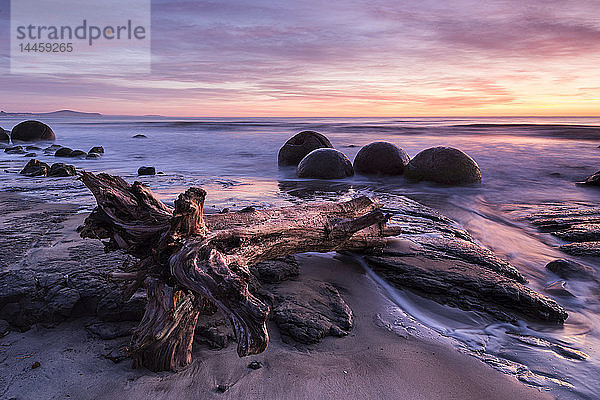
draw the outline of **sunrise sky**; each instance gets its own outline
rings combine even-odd
[[[115,114],[211,117],[222,116],[485,116],[519,115],[600,116],[600,0],[383,0],[326,2],[313,0],[293,1],[152,1],[152,74],[129,75],[126,71],[118,75],[9,75],[9,1],[0,0],[0,40],[1,62],[0,109],[10,112],[27,111],[43,112],[64,109]]]

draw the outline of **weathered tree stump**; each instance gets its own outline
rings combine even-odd
[[[150,190],[137,181],[131,184],[116,176],[83,172],[81,179],[94,195],[98,204],[80,229],[81,237],[104,239],[107,252],[119,249],[140,259],[134,274],[125,274],[124,279],[130,278],[133,282],[125,293],[129,296],[142,286],[146,288],[148,300],[144,317],[134,334],[130,350],[135,366],[143,366],[154,371],[180,369],[190,364],[194,331],[198,317],[204,307],[213,305],[221,309],[231,320],[238,343],[237,351],[240,357],[263,352],[269,342],[265,323],[270,308],[248,291],[249,266],[265,260],[308,251],[317,252],[360,250],[384,247],[386,237],[399,234],[398,229],[384,226],[389,217],[379,210],[380,204],[364,196],[345,202],[311,204],[262,210],[248,209],[233,213],[202,215],[206,191],[192,187],[179,196],[172,209],[156,198]]]

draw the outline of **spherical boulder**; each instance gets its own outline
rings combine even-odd
[[[0,142],[7,143],[11,140],[10,139],[8,133],[2,128],[0,128]]]
[[[64,177],[73,176],[77,175],[76,168],[72,165],[61,163],[53,163],[47,176],[56,177]]]
[[[401,175],[405,167],[409,162],[410,158],[404,150],[389,142],[373,142],[361,148],[355,158],[354,163],[354,169],[357,173],[368,174],[397,175]]]
[[[481,171],[477,163],[469,156],[460,150],[450,147],[439,146],[427,149],[420,152],[410,161],[405,169],[404,174],[408,179],[429,181],[441,184],[450,185],[462,185],[473,184],[482,182],[482,176]]]
[[[41,122],[31,120],[29,121],[25,121],[20,123],[13,128],[11,135],[13,142],[20,141],[24,142],[37,141],[51,141],[55,140],[55,135],[52,129],[47,125]]]
[[[297,167],[297,176],[303,178],[311,178],[332,179],[349,177],[354,174],[353,168],[351,163],[347,156],[341,152],[330,148],[323,148],[314,150],[301,160]]]
[[[329,148],[333,149],[333,146],[329,140],[323,135],[317,132],[311,131],[303,131],[290,138],[280,149],[278,155],[278,166],[297,166],[302,159],[313,150],[323,148]]]

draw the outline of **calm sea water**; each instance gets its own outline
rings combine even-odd
[[[520,220],[527,208],[559,203],[599,204],[600,189],[580,187],[573,184],[600,170],[600,118],[418,118],[396,119],[342,118],[310,119],[290,118],[268,119],[213,119],[121,118],[60,118],[44,120],[55,130],[58,144],[86,151],[101,144],[107,150],[103,158],[92,160],[68,160],[78,168],[121,175],[129,181],[142,180],[169,203],[190,185],[203,186],[208,192],[207,209],[240,208],[251,205],[270,206],[352,196],[361,193],[380,197],[393,207],[394,196],[406,195],[439,210],[460,222],[479,242],[513,263],[528,277],[532,288],[540,291],[554,279],[544,268],[548,260],[567,257],[555,249],[559,241],[535,230]],[[569,311],[570,316],[563,328],[526,324],[516,326],[496,322],[477,313],[450,309],[388,287],[399,307],[419,321],[444,335],[456,339],[458,345],[499,369],[517,376],[532,385],[551,389],[562,398],[600,399],[600,290],[595,282],[568,282],[568,289],[577,297],[556,299]],[[451,188],[421,183],[408,183],[402,178],[369,178],[360,176],[329,182],[297,179],[293,168],[280,169],[277,165],[277,149],[292,135],[304,129],[317,130],[327,135],[335,147],[352,160],[362,145],[378,140],[390,141],[405,149],[412,157],[425,148],[437,145],[447,145],[459,148],[471,155],[483,169],[484,183],[481,187]],[[12,190],[54,201],[79,202],[84,210],[94,207],[93,199],[79,181],[62,178],[27,178],[17,174],[27,161],[23,156],[2,153],[0,157],[0,167],[5,170],[0,179],[0,190]],[[554,343],[588,354],[587,360],[574,360],[551,350]],[[136,172],[139,166],[155,166],[163,175],[138,178]],[[0,118],[0,126],[9,130],[22,119]],[[576,259],[600,270],[598,259]],[[58,160],[38,151],[38,159],[50,163]],[[136,134],[145,134],[147,139],[131,138]]]

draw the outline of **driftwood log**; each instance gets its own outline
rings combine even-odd
[[[97,206],[80,228],[81,237],[103,240],[107,251],[122,250],[138,259],[134,273],[122,274],[121,279],[133,281],[124,293],[128,297],[145,285],[148,299],[144,317],[134,332],[130,349],[134,367],[143,366],[153,371],[178,370],[190,364],[194,332],[198,318],[206,309],[218,307],[231,319],[238,345],[237,352],[240,357],[263,352],[269,343],[265,324],[270,308],[248,291],[249,266],[268,259],[304,252],[354,251],[384,247],[387,237],[397,235],[399,229],[385,226],[389,216],[382,212],[378,203],[366,197],[335,203],[324,203],[259,210],[250,208],[231,213],[203,215],[203,206],[206,195],[204,190],[192,187],[178,197],[172,209],[157,199],[150,190],[139,182],[131,184],[116,176],[83,172],[81,179],[96,198]]]

